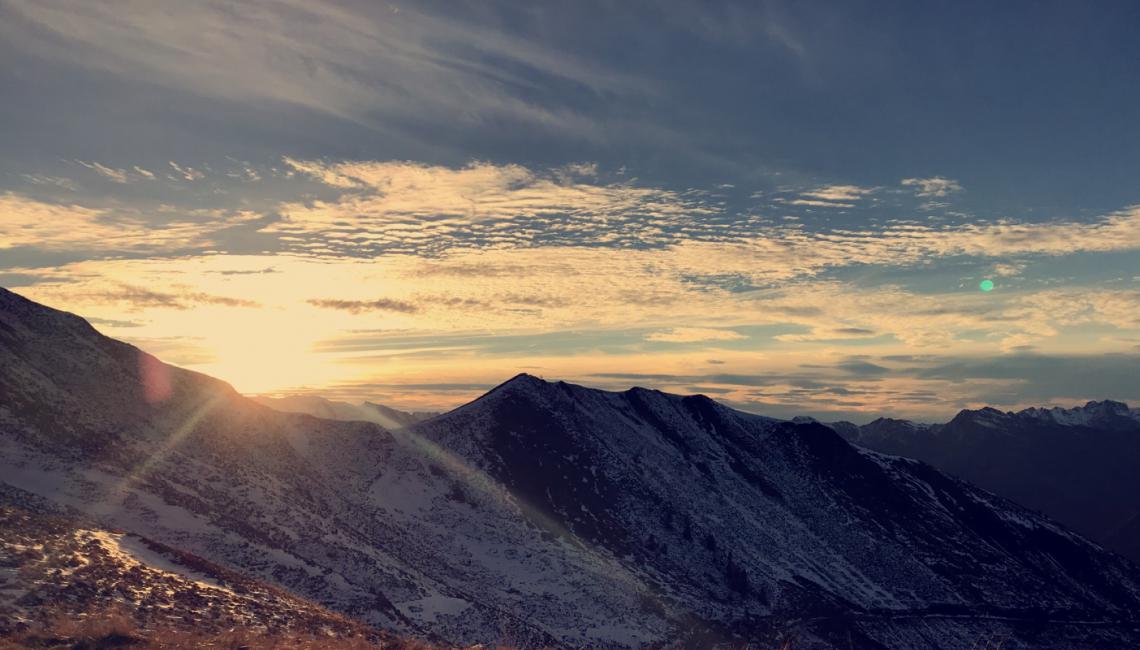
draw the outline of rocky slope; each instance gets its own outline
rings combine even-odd
[[[1039,647],[1070,647],[1078,639],[1122,647],[1140,642],[1132,614],[1140,609],[1140,574],[1129,564],[1040,516],[918,463],[853,447],[822,424],[780,422],[731,410],[703,396],[683,397],[639,389],[614,394],[520,375],[467,406],[422,423],[391,430],[366,422],[340,422],[278,412],[239,396],[223,382],[163,364],[131,346],[100,336],[81,319],[0,291],[0,478],[5,483],[129,532],[275,584],[364,621],[409,633],[465,642],[506,641],[516,646],[625,647],[680,640],[697,647],[746,641],[770,644],[794,635],[798,648],[967,648],[996,635]]]
[[[323,638],[362,638],[380,645],[394,639],[282,590],[155,541],[127,533],[107,529],[22,491],[6,487],[0,490],[0,610],[0,639],[64,618],[74,620],[120,610],[130,614],[135,624],[146,627],[192,627],[198,633],[217,634],[233,628],[308,635]]]

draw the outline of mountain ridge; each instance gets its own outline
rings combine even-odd
[[[55,328],[51,311],[29,305],[7,311],[11,298],[0,297],[0,480],[134,533],[260,578],[381,628],[459,642],[510,640],[518,646],[632,647],[669,642],[705,647],[748,641],[773,645],[793,634],[805,648],[968,647],[982,634],[1002,634],[1059,648],[1090,634],[1106,643],[1139,641],[1132,612],[1140,610],[1140,573],[1130,565],[1041,516],[914,461],[854,447],[823,424],[779,421],[731,409],[705,396],[679,396],[641,388],[614,393],[520,375],[454,411],[400,429],[280,413],[242,397],[222,382],[162,364],[156,374],[149,355],[72,324]],[[48,322],[33,333],[23,320]]]
[[[282,412],[293,413],[302,413],[325,419],[372,422],[388,428],[400,428],[437,416],[439,412],[412,412],[399,410],[386,405],[365,400],[359,403],[350,403],[331,400],[315,395],[289,395],[277,397],[262,395],[247,396],[256,402]]]
[[[828,424],[851,442],[879,451],[921,459],[945,471],[1052,516],[1116,552],[1140,562],[1140,482],[1134,469],[1140,462],[1140,410],[1118,401],[1100,400],[1073,407],[1033,407],[1014,412],[987,408],[960,411],[952,420],[942,424],[918,424],[903,420],[879,419],[861,427],[844,421]]]

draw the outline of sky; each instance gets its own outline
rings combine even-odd
[[[247,394],[313,394],[421,410],[451,409],[519,372],[616,390],[636,385],[711,396],[735,407],[779,417],[802,415],[865,422],[881,415],[938,421],[964,408],[1078,404],[1096,398],[1140,402],[1140,43],[1140,5],[1132,2],[770,2],[378,3],[0,0],[0,286],[88,318],[99,330],[180,365],[220,377]]]

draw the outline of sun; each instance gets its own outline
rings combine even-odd
[[[201,362],[180,365],[219,378],[231,384],[240,392],[249,394],[278,392],[297,387],[326,385],[337,381],[346,368],[316,350],[318,342],[330,336],[330,330],[306,317],[309,310],[304,307],[286,308],[235,309],[223,307],[206,307],[182,313],[180,318],[193,320],[191,324],[183,323],[183,331],[194,331],[193,344],[201,353]]]

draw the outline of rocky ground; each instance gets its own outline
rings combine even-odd
[[[249,647],[412,648],[429,646],[401,640],[200,558],[135,535],[102,528],[12,489],[0,493],[0,635],[9,647]]]

